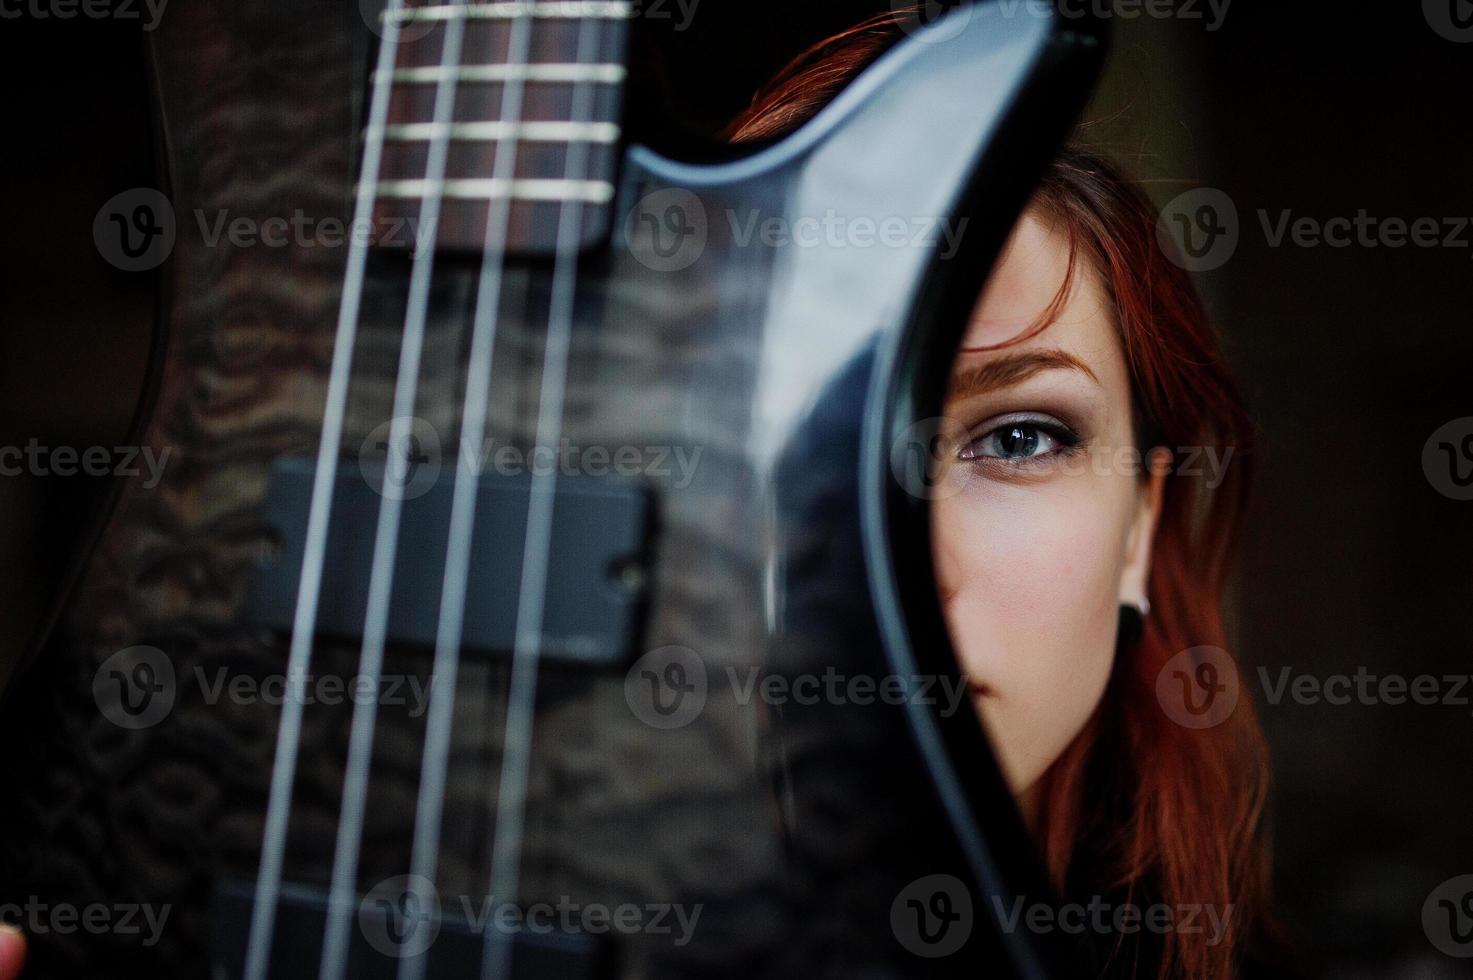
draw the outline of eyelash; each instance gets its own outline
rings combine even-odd
[[[959,452],[959,459],[969,462],[1017,467],[1042,464],[1071,452],[1080,444],[1080,438],[1069,426],[1051,417],[1020,416],[1005,419],[989,427],[983,434],[964,445]],[[982,453],[979,448],[984,442],[1010,430],[1021,430],[1025,432],[1036,432],[1051,439],[1055,446],[1047,451],[1023,456],[1003,456],[996,453]]]

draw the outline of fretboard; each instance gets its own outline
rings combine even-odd
[[[629,3],[600,0],[555,0],[445,4],[415,0],[396,13],[399,31],[386,125],[365,130],[364,140],[381,140],[382,153],[374,216],[380,245],[407,247],[416,243],[424,197],[436,189],[441,195],[436,248],[479,252],[487,245],[488,212],[498,200],[507,210],[505,247],[511,254],[544,254],[554,250],[566,202],[573,202],[582,212],[574,215],[579,246],[602,240],[608,230],[618,157]],[[436,122],[436,97],[447,80],[454,82],[453,110]],[[435,141],[444,140],[444,173],[438,181],[430,174]],[[520,86],[520,113],[505,119],[507,87]],[[446,37],[453,20],[462,33],[458,58],[446,51]],[[498,164],[497,155],[515,150],[515,168]],[[519,30],[525,58],[515,56]]]

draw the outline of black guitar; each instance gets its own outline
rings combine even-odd
[[[1103,55],[1099,25],[1025,2],[965,6],[915,29],[795,135],[723,162],[680,163],[623,140],[628,2],[607,0],[426,4],[193,0],[173,6],[151,39],[175,221],[162,360],[143,443],[170,454],[157,486],[126,483],[56,629],[8,694],[3,715],[14,796],[0,808],[0,902],[80,910],[93,927],[31,926],[32,976],[271,977],[1072,977],[1069,951],[999,927],[996,911],[1044,885],[973,711],[945,711],[937,692],[960,683],[932,581],[927,520],[928,434],[955,346],[988,264],[1083,100]]]

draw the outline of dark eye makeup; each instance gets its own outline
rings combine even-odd
[[[1071,427],[1053,416],[1034,413],[1018,413],[989,420],[980,428],[980,434],[961,447],[957,457],[963,461],[1010,465],[1029,465],[1047,461],[1053,457],[1067,454],[1080,445],[1081,439]]]

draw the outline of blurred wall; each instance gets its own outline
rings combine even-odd
[[[1473,782],[1466,761],[1473,742],[1473,642],[1473,502],[1448,496],[1448,477],[1424,470],[1424,449],[1438,428],[1473,414],[1473,226],[1473,185],[1467,177],[1473,134],[1466,103],[1473,71],[1473,37],[1457,41],[1435,3],[1386,6],[1378,11],[1241,2],[1220,17],[1118,18],[1114,57],[1085,131],[1142,178],[1159,207],[1191,214],[1216,188],[1238,215],[1196,273],[1261,430],[1257,493],[1242,547],[1233,611],[1239,678],[1258,703],[1276,767],[1277,882],[1283,911],[1316,976],[1449,977],[1473,973],[1433,947],[1422,921],[1423,905],[1442,882],[1473,871]],[[1438,704],[1389,703],[1419,675],[1436,676]],[[1430,219],[1419,246],[1396,223]],[[1349,679],[1350,703],[1332,705],[1325,696],[1345,690]],[[1308,692],[1296,699],[1284,679]]]

